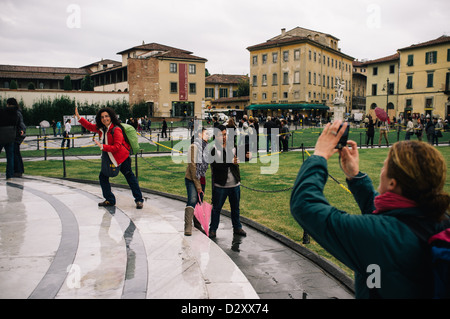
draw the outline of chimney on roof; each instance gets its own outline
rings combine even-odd
[[[284,36],[286,32],[286,30],[287,29],[283,28],[281,30],[281,36]]]

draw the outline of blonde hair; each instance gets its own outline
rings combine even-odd
[[[426,215],[437,221],[441,220],[448,209],[450,204],[450,197],[447,193],[443,191],[446,179],[447,167],[445,160],[442,154],[432,146],[424,142],[410,140],[395,143],[388,153],[387,176],[396,180],[402,191],[403,196],[415,201]]]

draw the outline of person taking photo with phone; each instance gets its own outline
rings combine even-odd
[[[448,217],[445,212],[449,209],[450,197],[443,189],[446,179],[446,163],[441,153],[429,144],[413,140],[396,142],[389,151],[380,173],[378,191],[376,191],[370,178],[359,170],[359,155],[356,142],[349,140],[346,146],[339,150],[335,148],[344,130],[338,130],[341,122],[337,121],[327,125],[317,141],[314,154],[305,161],[299,172],[292,191],[290,202],[291,213],[301,227],[325,249],[355,272],[355,298],[433,298],[433,279],[431,261],[428,247],[424,247],[422,241],[402,219],[416,220],[425,228],[434,234],[448,227]],[[323,192],[328,176],[327,161],[339,151],[342,169],[347,177],[347,183],[361,211],[361,215],[349,214],[331,205],[325,197]],[[369,280],[373,267],[377,267],[379,279],[377,285],[369,285]]]

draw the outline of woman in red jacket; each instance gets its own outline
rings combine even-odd
[[[113,109],[107,107],[99,110],[96,116],[96,124],[91,123],[85,119],[80,117],[77,107],[75,110],[75,115],[81,125],[90,131],[98,133],[102,143],[96,140],[93,141],[99,146],[102,151],[107,152],[110,159],[115,166],[120,166],[120,170],[125,177],[131,189],[136,204],[136,208],[143,209],[143,197],[136,177],[132,171],[131,167],[130,146],[124,137],[123,130],[117,117]],[[100,171],[99,179],[105,201],[98,204],[100,206],[114,206],[116,202],[114,194],[112,193],[109,178]],[[115,128],[113,133],[114,126]]]

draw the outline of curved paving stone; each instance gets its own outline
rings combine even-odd
[[[130,190],[123,188],[114,188],[117,199],[116,207],[106,209],[96,206],[102,199],[100,186],[63,180],[39,177],[26,177],[10,182],[0,181],[0,298],[102,298],[207,299],[306,298],[353,298],[353,294],[345,287],[308,259],[279,241],[252,227],[246,227],[247,237],[233,237],[230,219],[222,215],[217,239],[211,240],[195,228],[191,237],[183,236],[185,202],[176,199],[145,192],[146,201],[142,210],[136,210]],[[59,287],[55,293],[39,288],[47,282]],[[59,269],[58,277],[52,273],[52,267]],[[37,289],[41,294],[32,294]]]

